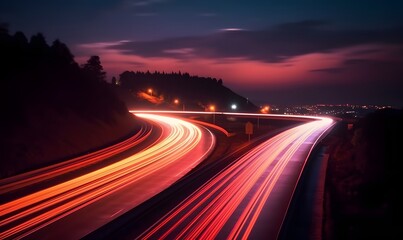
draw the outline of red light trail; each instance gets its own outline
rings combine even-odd
[[[121,196],[125,196],[126,186],[149,182],[155,183],[151,186],[139,191],[136,195],[136,199],[128,199],[131,205],[122,210],[120,206],[108,209],[115,218],[148,199],[169,186],[204,159],[212,150],[215,144],[215,139],[211,132],[206,129],[182,120],[166,116],[139,113],[135,115],[160,125],[162,131],[159,139],[151,146],[131,156],[102,168],[67,181],[2,204],[0,208],[0,239],[11,238],[21,238],[29,235],[51,224],[92,204],[118,192]],[[83,223],[88,224],[83,235],[94,230],[112,219],[102,220],[86,219]],[[99,154],[93,154],[90,158],[98,158]],[[111,154],[115,154],[114,149],[110,149],[105,154],[111,150]],[[50,174],[58,174],[59,170],[56,170]],[[102,206],[108,208],[108,201]],[[64,238],[71,233],[63,233]],[[85,215],[76,217],[84,219]],[[126,148],[126,144],[132,144],[127,143],[120,147]],[[28,177],[35,179],[35,175]],[[3,189],[10,189],[5,185]],[[72,166],[67,165],[68,170]],[[119,214],[115,214],[118,208]],[[48,174],[43,171],[44,176]]]
[[[152,131],[157,131],[160,137],[145,148],[130,156],[108,165],[66,181],[6,202],[0,206],[0,239],[46,236],[53,238],[80,238],[116,218],[170,186],[208,156],[215,146],[215,139],[212,133],[195,120],[188,121],[166,115],[175,113],[239,115],[250,117],[270,117],[284,119],[307,119],[312,120],[278,134],[248,152],[211,179],[179,205],[139,237],[147,239],[156,237],[161,239],[182,238],[198,239],[225,238],[253,238],[262,234],[262,225],[264,234],[277,234],[280,228],[293,192],[304,165],[314,145],[333,124],[332,120],[319,117],[291,116],[264,114],[248,114],[192,112],[131,111],[137,116],[153,123],[158,128],[144,128],[133,138],[111,147],[75,159],[66,163],[35,171],[16,178],[16,181],[2,180],[0,190],[2,194],[24,187],[29,187],[30,183],[38,183],[54,176],[72,171],[84,165],[100,161],[134,146],[139,142],[146,141]],[[59,232],[58,224],[64,227],[75,226],[74,231],[66,232]],[[203,124],[221,131],[228,136],[228,132],[223,128],[205,123]]]
[[[99,162],[133,147],[144,141],[150,135],[152,128],[146,125],[145,125],[135,134],[129,138],[112,146],[93,152],[56,164],[52,165],[8,178],[0,180],[0,194],[4,194],[11,191],[17,190],[26,186],[27,186],[50,179],[59,175],[64,174],[95,163]]]
[[[225,169],[196,191],[139,237],[141,239],[247,239],[259,236],[271,234],[275,237],[279,230],[288,205],[286,204],[280,207],[270,202],[270,198],[277,199],[271,201],[289,201],[300,174],[310,152],[316,142],[333,124],[332,119],[318,118],[318,120],[305,123],[281,133],[268,140],[252,150]],[[276,215],[275,221],[266,221],[269,215]],[[282,181],[292,181],[284,187]],[[261,225],[266,226],[262,229]]]

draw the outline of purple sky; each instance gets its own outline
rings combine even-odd
[[[57,38],[67,44],[79,63],[83,63],[92,55],[99,55],[109,78],[117,76],[125,70],[136,71],[180,71],[195,75],[222,78],[226,86],[257,104],[304,104],[308,103],[359,104],[382,104],[403,107],[403,2],[399,0],[382,1],[378,0],[356,1],[317,1],[287,0],[279,1],[261,0],[229,1],[141,0],[73,0],[69,1],[55,0],[22,1],[22,0],[0,2],[0,22],[8,23],[10,32],[22,31],[28,36],[40,32],[44,34],[49,44]]]

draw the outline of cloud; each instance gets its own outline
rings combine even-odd
[[[93,20],[94,16],[99,16],[111,11],[124,7],[126,0],[71,0],[67,1],[55,0],[51,1],[47,0],[25,1],[16,1],[0,1],[0,18],[4,18],[10,21],[14,24],[20,20],[24,22],[28,25],[32,25],[36,23],[40,23],[39,29],[42,29],[50,24],[53,24],[61,28],[60,24],[65,24],[65,21],[71,23],[79,20],[81,25],[86,23],[81,22],[89,19]]]
[[[324,102],[345,103],[384,103],[402,105],[401,93],[403,89],[403,67],[403,33],[402,28],[389,29],[355,30],[329,29],[329,23],[321,21],[303,21],[303,22],[283,24],[267,29],[257,30],[217,31],[208,35],[181,37],[148,41],[117,41],[109,43],[97,43],[81,46],[88,50],[99,50],[105,62],[105,67],[109,73],[113,68],[113,75],[117,75],[125,70],[180,71],[202,76],[210,76],[223,79],[227,85],[245,96],[286,103],[287,99],[300,102],[314,102],[320,99]]]
[[[382,51],[382,49],[378,48],[368,48],[370,49],[365,49],[353,51],[351,54],[354,55],[365,55],[374,53],[378,53]]]
[[[268,29],[250,31],[248,30],[236,29],[236,31],[221,31],[208,35],[171,38],[151,41],[146,41],[128,42],[110,47],[119,50],[123,50],[127,54],[133,54],[145,57],[164,57],[181,58],[181,55],[168,53],[164,50],[168,49],[194,49],[193,55],[204,58],[242,58],[274,63],[279,62],[283,62],[294,57],[312,53],[326,53],[334,51],[338,49],[356,46],[364,44],[403,44],[403,28],[372,30],[341,30],[329,29],[330,24],[324,21],[312,21],[314,20],[282,24]]]
[[[223,32],[228,31],[244,31],[244,29],[238,28],[222,28],[224,29],[220,29],[220,31],[225,31]]]
[[[368,59],[349,59],[345,60],[343,64],[348,66],[355,65],[366,65],[377,62],[377,61],[372,60]]]
[[[302,29],[317,28],[322,26],[326,26],[330,24],[329,22],[322,20],[314,20],[310,19],[312,20],[306,20],[294,22],[289,22],[277,25],[273,28],[282,31],[286,29],[287,30],[291,30],[298,31]]]
[[[129,0],[128,2],[131,6],[140,7],[152,5],[158,3],[165,1],[166,0]]]
[[[183,48],[179,49],[167,49],[163,51],[166,53],[175,55],[184,56],[188,56],[192,55],[192,54],[194,51],[194,49],[190,48]]]
[[[343,71],[343,68],[324,68],[322,69],[314,69],[309,71],[312,72],[327,73],[332,74],[339,73]]]

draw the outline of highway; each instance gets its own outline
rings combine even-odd
[[[55,164],[35,170],[20,174],[15,176],[0,180],[0,196],[10,192],[20,190],[26,187],[32,186],[34,184],[40,183],[56,177],[82,168],[103,161],[108,158],[123,152],[140,144],[150,137],[152,130],[152,126],[144,124],[134,135],[123,141],[111,146],[86,154]]]
[[[66,164],[62,164],[33,172],[17,177],[12,180],[3,180],[0,190],[3,196],[9,192],[24,188],[29,188],[30,183],[36,184],[58,175],[72,171],[84,165],[90,164],[123,151],[134,146],[148,136],[149,131],[158,131],[159,135],[157,141],[148,147],[130,156],[103,167],[57,184],[2,203],[0,207],[0,239],[78,239],[140,204],[171,185],[207,157],[214,148],[215,144],[215,137],[208,129],[179,119],[160,115],[135,113],[136,116],[153,123],[156,127],[142,131],[132,139],[121,144],[116,148],[112,148],[96,153],[89,154],[82,158],[73,160]]]
[[[233,161],[216,175],[208,180],[165,215],[145,227],[146,231],[136,234],[136,239],[276,239],[279,233],[294,191],[309,155],[316,143],[324,136],[334,123],[331,119],[318,117],[227,113],[131,111],[134,115],[150,123],[143,126],[137,134],[127,140],[107,148],[55,165],[0,181],[0,192],[2,196],[0,208],[0,239],[80,239],[113,221],[169,187],[184,176],[211,154],[216,144],[215,136],[205,126],[220,131],[228,137],[232,135],[221,127],[209,123],[176,117],[185,114],[211,114],[234,115],[246,117],[263,117],[288,120],[293,119],[303,119],[299,125],[281,132],[251,149]],[[105,160],[133,148],[136,149],[135,153],[89,171],[49,186],[49,180]]]
[[[334,124],[332,119],[318,117],[314,120],[282,132],[271,138],[254,148],[209,180],[168,213],[157,221],[143,233],[135,239],[277,239],[279,233],[293,194],[304,166],[314,146]]]

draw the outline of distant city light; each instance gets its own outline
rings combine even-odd
[[[261,108],[261,112],[264,113],[269,113],[270,107],[269,106],[265,106]]]

